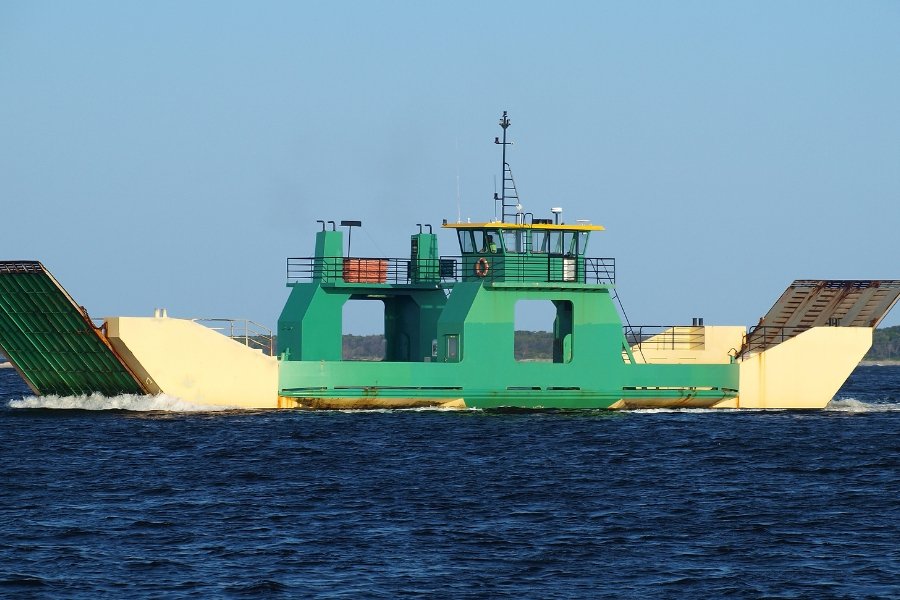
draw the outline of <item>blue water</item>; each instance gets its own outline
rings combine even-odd
[[[829,410],[818,412],[648,411],[628,413],[594,412],[179,412],[11,408],[29,393],[13,370],[0,370],[0,596],[19,598],[206,598],[210,597],[427,598],[898,598],[900,590],[900,367],[859,367]]]

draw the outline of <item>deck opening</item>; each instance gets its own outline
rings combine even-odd
[[[568,300],[520,300],[515,304],[514,341],[514,356],[516,361],[541,361],[557,363],[570,363],[573,357],[573,303]]]
[[[342,361],[363,361],[370,362],[386,360],[385,327],[385,303],[380,299],[350,299],[344,303],[342,311]]]

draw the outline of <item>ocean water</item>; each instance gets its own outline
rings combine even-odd
[[[263,412],[203,411],[172,398],[32,398],[13,370],[0,370],[0,598],[225,598],[268,597],[357,598],[900,598],[900,367],[859,367],[825,412],[664,410],[629,412],[485,412],[477,411]]]

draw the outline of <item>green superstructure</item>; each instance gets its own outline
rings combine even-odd
[[[534,223],[529,225],[497,223],[449,225],[460,237],[462,256],[437,258],[437,237],[427,232],[412,236],[413,255],[408,259],[361,259],[342,257],[343,231],[322,229],[317,235],[315,257],[288,260],[291,293],[278,322],[279,392],[284,406],[358,406],[370,400],[373,407],[385,400],[419,400],[427,404],[461,399],[467,407],[606,408],[622,402],[628,405],[711,405],[736,394],[739,373],[735,364],[684,365],[637,364],[611,296],[614,284],[614,261],[584,256],[590,234],[600,227]],[[342,308],[349,299],[384,302],[386,356],[383,362],[341,361]],[[553,362],[518,362],[513,355],[515,303],[524,300],[550,301],[555,308]],[[495,251],[489,250],[488,236],[494,236]]]

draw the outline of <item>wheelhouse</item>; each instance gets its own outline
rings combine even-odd
[[[587,283],[586,269],[596,269],[601,259],[589,259],[585,257],[591,232],[604,230],[603,226],[586,224],[566,225],[537,220],[533,223],[511,223],[501,222],[479,223],[447,223],[443,227],[456,230],[461,254],[462,279],[480,278],[495,281],[562,281]],[[611,282],[610,264],[604,262],[604,280]]]

